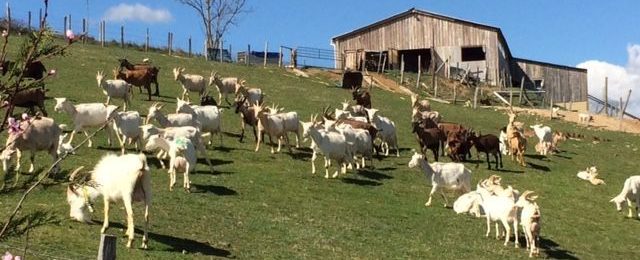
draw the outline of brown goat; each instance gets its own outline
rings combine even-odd
[[[499,149],[500,143],[499,138],[492,134],[482,135],[476,136],[475,133],[470,133],[469,140],[472,145],[476,147],[477,154],[477,158],[479,161],[479,156],[480,152],[484,152],[486,156],[487,166],[488,164],[488,169],[491,169],[490,159],[489,156],[490,154],[494,156],[496,160],[495,167],[497,169],[503,167],[501,154]]]
[[[114,71],[116,79],[121,79],[132,85],[140,87],[140,91],[142,94],[142,87],[144,86],[148,93],[148,100],[151,100],[151,90],[150,86],[153,79],[153,74],[150,69],[131,70],[126,69],[118,71]]]
[[[368,90],[364,90],[363,88],[353,88],[352,91],[353,100],[356,100],[357,105],[360,105],[368,109],[372,109],[371,102],[371,96]]]
[[[426,122],[430,121],[428,119],[422,122],[412,122],[412,133],[414,133],[419,144],[422,154],[426,156],[426,149],[433,151],[435,161],[438,161],[438,149],[442,146],[445,139],[443,132],[437,128],[431,128],[427,126]]]
[[[18,92],[13,96],[13,103],[12,101],[14,107],[20,107],[27,108],[30,115],[35,115],[35,107],[38,107],[42,113],[46,118],[47,114],[44,104],[46,90],[39,88],[31,88],[29,89],[25,89]],[[11,106],[11,96],[8,96],[3,103],[1,107]]]
[[[255,140],[256,141],[258,140],[256,132],[256,127],[258,123],[258,119],[256,118],[253,106],[249,106],[246,102],[246,98],[240,100],[236,100],[235,105],[236,105],[235,112],[237,115],[239,112],[242,119],[241,124],[241,132],[239,141],[242,142],[244,137],[245,130],[245,126],[248,125],[252,127]],[[260,139],[264,140],[264,136]]]
[[[120,66],[119,70],[123,70],[124,67],[128,70],[134,70],[147,69],[150,71],[151,75],[151,82],[155,84],[155,93],[152,95],[159,96],[159,91],[158,76],[160,68],[153,66],[149,64],[134,64],[130,63],[127,59],[118,59],[119,63],[120,61]]]

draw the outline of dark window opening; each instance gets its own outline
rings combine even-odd
[[[485,53],[483,49],[483,47],[462,47],[461,50],[461,59],[463,62],[468,61],[481,61],[485,60]]]
[[[418,67],[421,67],[422,72],[426,72],[429,70],[431,62],[431,54],[430,49],[412,49],[410,50],[398,50],[398,63],[400,63],[401,57],[404,57],[405,67],[404,66],[405,71],[412,72],[418,72]],[[418,57],[420,57],[420,66],[418,63]]]

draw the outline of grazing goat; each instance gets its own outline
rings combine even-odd
[[[30,163],[29,174],[34,171],[35,152],[40,151],[47,151],[51,156],[54,163],[58,158],[58,147],[60,138],[61,130],[52,118],[40,117],[42,118],[29,118],[25,116],[22,121],[18,121],[12,118],[9,121],[9,134],[6,141],[6,147],[0,154],[4,173],[8,171],[8,163],[14,153],[16,156],[16,166],[15,171],[19,173],[21,152],[30,151]],[[20,174],[16,173],[14,185],[17,184]],[[57,173],[60,167],[56,165],[52,172]],[[4,179],[1,187],[4,188]]]
[[[35,115],[35,107],[38,107],[44,116],[48,116],[47,111],[46,113],[44,102],[46,98],[46,90],[39,88],[29,88],[17,92],[12,96],[10,95],[6,97],[3,103],[2,107],[10,106],[27,108],[30,115]]]
[[[106,104],[109,105],[111,98],[116,98],[123,99],[124,101],[123,111],[126,111],[128,105],[129,105],[131,97],[131,89],[132,85],[123,80],[105,80],[103,73],[104,72],[98,71],[96,76],[96,80],[99,88],[103,89],[103,93],[107,96]]]
[[[213,134],[218,134],[220,139],[220,145],[222,145],[221,117],[222,111],[224,111],[216,106],[203,106],[191,105],[190,103],[180,99],[177,99],[176,113],[183,113],[190,114],[195,117],[198,122],[199,127],[201,132],[205,133],[209,133],[212,135],[209,141],[209,145],[213,144],[211,141]]]
[[[101,233],[105,233],[109,224],[109,210],[111,202],[122,201],[125,208],[127,219],[127,227],[126,234],[128,237],[127,247],[131,248],[134,237],[134,220],[132,202],[142,201],[145,207],[144,214],[145,223],[144,232],[142,240],[142,248],[146,249],[148,246],[148,234],[149,218],[152,195],[151,188],[151,178],[145,155],[143,154],[128,154],[119,156],[117,155],[109,154],[102,157],[91,173],[91,182],[84,184],[70,184],[67,189],[67,201],[70,206],[70,212],[73,218],[79,221],[85,222],[89,222],[90,218],[89,214],[85,210],[87,207],[92,212],[91,202],[99,196],[103,196],[104,210],[104,219]]]
[[[480,206],[481,198],[477,191],[471,191],[464,194],[459,197],[456,200],[453,205],[454,212],[456,212],[456,214],[469,213],[477,217],[481,217],[482,215],[480,210]]]
[[[509,122],[506,128],[507,141],[507,145],[509,152],[511,155],[512,160],[517,159],[517,162],[521,164],[522,166],[526,166],[524,158],[524,154],[526,150],[526,144],[527,142],[522,133],[522,129],[517,126],[522,124],[515,121],[516,114],[510,111],[509,116]]]
[[[371,123],[380,131],[378,133],[381,138],[382,142],[381,146],[386,157],[388,156],[390,148],[394,148],[396,152],[396,156],[399,157],[399,148],[397,142],[396,127],[394,122],[387,118],[377,115],[378,109],[370,109],[365,106],[365,110],[366,110]],[[372,138],[376,139],[376,136],[372,136]]]
[[[350,143],[347,143],[345,136],[343,134],[336,132],[322,130],[318,129],[318,123],[313,116],[310,122],[302,122],[303,132],[303,137],[305,138],[310,137],[317,148],[317,151],[324,155],[325,161],[325,178],[329,178],[328,168],[331,164],[331,160],[336,160],[336,167],[341,167],[340,171],[344,173],[346,170],[345,164],[349,164],[353,163],[353,152],[349,149],[354,144]],[[332,176],[332,178],[336,178],[338,175],[338,168]],[[312,166],[314,163],[315,156],[312,159]],[[314,169],[312,169],[312,173],[314,173]]]
[[[169,172],[170,176],[169,190],[172,191],[176,181],[176,173],[179,171],[183,173],[183,188],[188,192],[190,192],[190,186],[189,173],[194,171],[197,163],[196,150],[194,145],[188,138],[182,137],[176,138],[170,141],[156,134],[149,137],[144,149],[150,151],[160,149],[168,153],[170,160]]]
[[[421,153],[426,156],[426,150],[428,149],[432,151],[434,156],[434,160],[438,162],[438,150],[443,144],[445,138],[442,131],[437,128],[429,127],[429,122],[434,123],[429,119],[427,119],[423,122],[413,122],[412,125],[413,126],[412,133],[414,133],[418,142],[420,146]]]
[[[234,94],[236,91],[236,87],[239,82],[238,78],[234,77],[225,77],[223,78],[219,76],[217,72],[212,72],[209,81],[209,85],[214,85],[219,92],[219,96],[218,100],[222,103],[222,97],[224,94],[224,99],[228,105],[231,105],[227,97],[228,94]],[[253,103],[250,104],[253,105]]]
[[[631,176],[625,180],[622,191],[610,201],[615,204],[618,211],[622,211],[625,201],[628,208],[628,217],[631,218],[633,217],[632,211],[633,201],[636,205],[636,213],[640,219],[640,213],[637,211],[640,207],[640,175],[634,175],[636,176]]]
[[[445,201],[444,205],[447,206],[448,202],[446,197],[442,189],[446,189],[458,191],[464,194],[470,191],[471,183],[471,171],[462,164],[460,163],[443,163],[437,162],[429,164],[423,155],[415,152],[408,164],[409,169],[419,166],[425,174],[426,178],[431,181],[432,187],[428,200],[425,204],[425,206],[430,206],[432,201],[432,196],[436,191],[440,191],[442,196]]]
[[[126,59],[118,59],[119,63],[120,61],[120,66],[119,70],[122,70],[122,68],[126,68],[128,70],[136,70],[147,69],[151,74],[151,82],[155,84],[155,93],[152,95],[158,96],[160,95],[159,90],[159,86],[157,76],[158,78],[159,70],[161,68],[147,64],[144,60],[142,61],[146,63],[140,64],[132,64]]]
[[[247,88],[245,85],[245,81],[243,80],[236,84],[235,93],[236,95],[240,95],[246,99],[249,104],[262,104],[263,102],[264,95],[261,89],[259,88]]]
[[[426,119],[429,119],[435,122],[435,123],[439,123],[442,119],[438,111],[420,111],[419,108],[415,107],[413,108],[412,109],[412,121],[418,121]]]
[[[546,156],[549,152],[552,145],[553,138],[551,128],[548,126],[542,126],[540,123],[536,125],[529,126],[535,131],[535,133],[539,140],[539,145],[540,149],[539,153]]]
[[[183,74],[185,68],[178,67],[173,69],[174,80],[179,81],[183,89],[182,96],[181,94],[181,99],[185,100],[189,100],[189,92],[198,92],[200,98],[203,94],[206,90],[207,83],[204,77],[200,75],[190,74]]]
[[[371,109],[372,108],[371,103],[371,96],[369,91],[362,88],[353,88],[352,91],[353,100],[356,100],[357,105],[360,105],[367,109]]]
[[[142,124],[142,119],[140,115],[137,111],[129,111],[127,112],[118,112],[114,114],[113,118],[114,120],[113,125],[116,135],[121,147],[121,153],[124,154],[125,152],[125,148],[126,142],[130,144],[135,142],[135,146],[138,151],[142,146],[142,132],[140,128]]]
[[[166,127],[189,126],[200,127],[200,126],[197,120],[197,117],[189,113],[178,113],[165,115],[161,110],[164,106],[156,102],[149,107],[148,113],[146,119],[145,124],[149,124],[152,120],[156,120],[161,127]]]
[[[115,79],[123,80],[132,85],[139,87],[140,93],[142,93],[142,87],[146,88],[148,95],[148,100],[151,101],[151,88],[150,86],[153,80],[154,75],[152,71],[148,69],[130,70],[126,69],[118,71],[114,71],[115,75]]]
[[[419,112],[427,111],[431,111],[430,105],[429,101],[425,99],[421,100],[417,99],[419,98],[418,94],[411,94],[411,107],[413,108],[417,108]]]
[[[218,104],[215,99],[211,96],[210,96],[208,91],[206,91],[202,97],[201,95],[200,101],[200,105],[203,106],[208,106],[206,105],[213,106],[218,106]]]
[[[469,138],[472,145],[475,146],[477,153],[477,157],[478,161],[480,152],[484,152],[486,156],[487,166],[490,171],[491,167],[489,155],[493,155],[495,159],[495,169],[502,168],[503,166],[502,161],[502,157],[500,151],[500,143],[499,138],[492,134],[483,135],[475,136],[475,133],[472,133]]]
[[[373,144],[372,139],[367,130],[361,129],[357,129],[348,124],[336,124],[333,122],[325,121],[325,129],[328,130],[336,131],[344,135],[347,143],[353,143],[349,150],[354,154],[354,159],[356,162],[356,169],[365,168],[365,158],[372,162],[373,148]]]
[[[520,215],[520,223],[522,227],[525,237],[527,249],[531,250],[529,251],[529,257],[533,257],[535,255],[539,255],[539,250],[538,246],[541,226],[541,213],[539,207],[535,201],[538,196],[532,194],[535,192],[527,190],[520,197],[516,203],[515,206],[522,209]]]
[[[253,107],[255,116],[258,120],[258,132],[255,152],[258,152],[263,133],[267,133],[270,137],[271,153],[275,153],[272,140],[274,138],[278,139],[278,147],[277,152],[280,152],[281,146],[281,138],[284,138],[290,152],[292,152],[287,132],[294,132],[296,135],[296,147],[299,147],[300,123],[296,112],[279,113],[275,114],[276,111],[270,111],[276,109],[270,109],[266,108],[261,105],[254,104]]]
[[[258,119],[256,117],[255,112],[255,108],[246,103],[246,97],[241,100],[236,100],[235,105],[235,113],[238,114],[239,112],[241,119],[242,117],[241,124],[241,132],[239,141],[242,142],[244,137],[245,131],[245,126],[248,125],[252,128],[254,136],[255,141],[258,140],[256,131],[256,127],[258,123]]]
[[[578,116],[579,122],[582,123],[583,123],[588,126],[591,121],[593,121],[593,117],[588,113],[579,113]]]
[[[147,124],[140,127],[142,131],[142,138],[147,140],[153,135],[157,135],[168,140],[172,140],[178,138],[184,137],[189,139],[196,149],[205,159],[210,168],[210,171],[213,172],[213,166],[210,160],[206,151],[206,148],[202,140],[203,136],[198,128],[190,126],[175,127],[159,128],[149,124]],[[165,168],[164,162],[161,159],[162,153],[158,153],[157,157],[163,169]]]
[[[495,222],[500,221],[506,231],[504,244],[505,246],[509,243],[511,229],[508,223],[513,223],[513,227],[515,238],[515,247],[519,247],[518,234],[518,226],[517,209],[515,206],[515,198],[513,194],[511,186],[508,187],[504,195],[498,195],[494,194],[481,185],[478,185],[476,191],[481,195],[481,204],[486,216],[486,221],[487,231],[485,235],[487,237],[489,236],[491,227],[491,221]],[[499,232],[498,223],[496,223],[496,239],[499,239]]]
[[[113,113],[119,107],[112,105],[106,105],[102,103],[83,103],[74,105],[66,98],[55,98],[56,102],[54,109],[57,113],[63,111],[72,117],[74,124],[74,128],[67,143],[71,143],[76,132],[81,131],[88,137],[89,136],[85,129],[89,127],[95,127],[104,125],[110,118]],[[111,146],[111,131],[109,127],[105,128],[107,136],[108,145]],[[92,147],[92,142],[90,137],[88,141],[88,147]]]

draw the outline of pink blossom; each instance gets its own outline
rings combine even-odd
[[[11,134],[16,134],[21,132],[22,130],[20,127],[20,121],[12,117],[8,118],[8,123],[9,127],[8,132]],[[4,260],[4,258],[2,259]]]
[[[22,120],[29,120],[30,118],[28,114],[27,113],[23,113],[21,116]]]
[[[2,37],[7,37],[8,35],[8,31],[7,30],[3,30],[2,33]]]
[[[21,257],[19,256],[14,256],[10,253],[8,252],[4,252],[6,253],[2,256],[2,260],[21,260]]]
[[[66,32],[66,38],[69,40],[74,40],[75,36],[75,35],[71,29],[68,29]]]
[[[51,69],[48,73],[48,75],[54,76],[55,74],[56,76],[56,70],[55,69]]]

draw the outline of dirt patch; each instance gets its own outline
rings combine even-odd
[[[626,119],[620,120],[615,117],[609,117],[602,115],[593,115],[593,120],[589,123],[588,127],[613,131],[617,131],[631,133],[640,134],[640,121],[632,119]],[[558,119],[583,125],[585,124],[579,122],[579,112],[567,111],[560,111],[557,113],[561,116]],[[549,118],[551,113],[549,109],[537,109],[517,108],[513,107],[514,111],[521,111],[526,113],[538,115],[544,117]],[[494,108],[504,110],[509,109],[506,107],[491,107]]]

